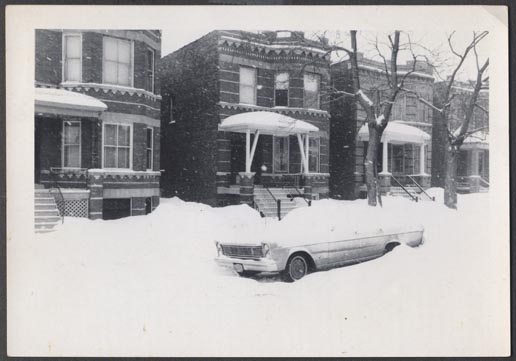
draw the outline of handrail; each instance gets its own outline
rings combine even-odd
[[[392,174],[391,177],[406,193],[413,199],[411,200],[418,201],[417,197],[415,197],[399,182]]]
[[[299,194],[301,198],[303,198],[309,207],[310,205],[311,207],[311,200],[306,199],[305,195],[302,193],[300,191],[297,187],[294,186],[294,188],[298,194]],[[293,196],[291,200],[291,201],[293,200]]]
[[[480,178],[480,182],[483,183],[489,187],[490,185],[488,181],[481,177]]]
[[[55,172],[53,168],[51,168],[50,171],[51,177],[52,175],[52,182],[54,187],[57,188],[59,196],[63,206],[63,209],[60,208],[62,207],[57,206],[59,212],[61,217],[62,225],[64,222],[64,212],[65,202],[64,197],[62,193],[61,189],[57,181],[56,177],[57,173]]]
[[[421,192],[425,194],[430,200],[435,201],[435,197],[431,197],[422,187],[412,176],[408,175],[407,175],[410,180],[421,190]]]
[[[273,199],[274,200],[276,201],[277,207],[277,212],[278,220],[281,220],[281,199],[277,199],[273,194],[268,187],[265,187],[266,189]]]

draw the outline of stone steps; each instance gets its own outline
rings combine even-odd
[[[257,187],[254,190],[254,201],[259,211],[267,217],[277,218],[277,200],[281,200],[281,205],[280,214],[282,218],[291,211],[299,206],[295,201],[288,197],[289,194],[299,194],[294,188],[269,188],[269,189]],[[271,196],[271,192],[274,197]]]
[[[53,231],[56,226],[61,223],[61,217],[54,198],[49,189],[44,189],[40,187],[36,187],[34,192],[35,196],[34,222],[35,232],[42,233]]]

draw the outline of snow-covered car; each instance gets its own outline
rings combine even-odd
[[[381,256],[390,251],[398,245],[403,244],[413,247],[419,246],[423,241],[424,228],[420,225],[405,225],[401,227],[386,227],[363,231],[351,231],[339,236],[338,240],[325,240],[321,233],[317,240],[308,239],[255,243],[234,243],[216,242],[218,255],[215,261],[218,265],[231,268],[241,275],[251,275],[263,272],[272,273],[280,273],[285,281],[297,281],[310,272],[332,268],[370,260]]]

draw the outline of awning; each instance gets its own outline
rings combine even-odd
[[[50,88],[35,88],[35,113],[59,115],[94,117],[98,117],[100,113],[107,109],[107,105],[95,98],[87,95],[62,89]]]
[[[257,111],[255,112],[247,112],[234,115],[224,119],[219,126],[219,130],[232,132],[245,133],[249,130],[252,132],[258,131],[262,134],[282,136],[293,134],[306,134],[319,131],[319,128],[304,121],[298,120],[282,114],[264,111]]]
[[[465,138],[462,147],[460,148],[464,150],[479,149],[489,149],[489,134],[487,133],[481,132],[477,132]]]
[[[384,142],[387,138],[387,142],[392,143],[415,143],[419,144],[429,142],[431,139],[430,135],[423,131],[413,126],[408,125],[397,121],[390,121],[384,131],[382,135],[381,141]],[[359,141],[368,141],[369,137],[368,128],[367,124],[364,124],[360,129],[357,136]]]

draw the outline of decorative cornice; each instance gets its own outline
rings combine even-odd
[[[61,87],[68,90],[83,90],[88,91],[92,88],[96,93],[101,92],[106,93],[110,92],[114,94],[118,93],[123,95],[128,94],[131,96],[145,97],[145,98],[150,100],[155,101],[161,100],[161,96],[148,91],[144,89],[123,86],[107,84],[93,83],[69,82],[64,82],[60,84],[60,88]]]
[[[239,110],[243,109],[249,111],[267,111],[274,112],[287,115],[304,115],[308,114],[324,118],[329,118],[330,116],[329,112],[322,110],[306,108],[280,107],[268,107],[246,104],[235,103],[231,103],[219,101],[218,104],[221,108],[226,109],[234,109]]]

